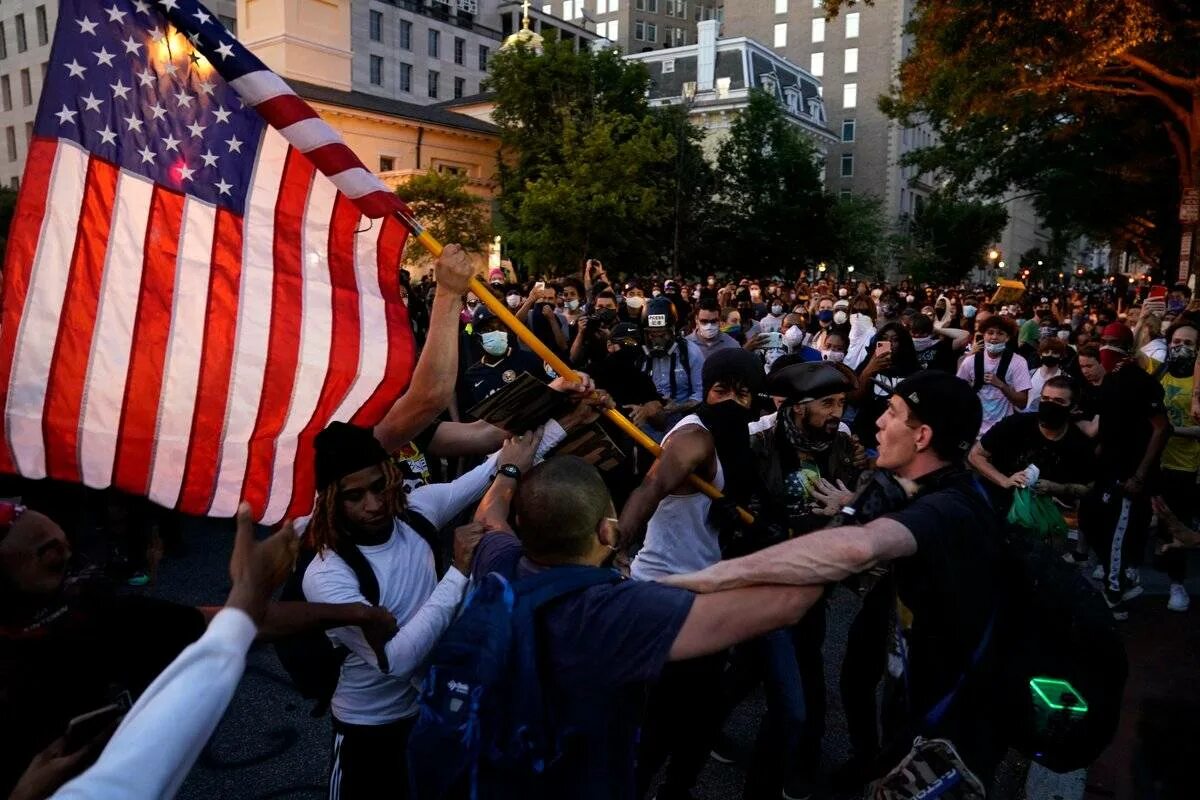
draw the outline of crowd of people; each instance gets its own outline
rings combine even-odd
[[[373,430],[333,422],[316,438],[314,467],[319,489],[312,514],[257,542],[246,507],[240,511],[225,608],[196,608],[150,599],[72,561],[74,517],[42,487],[16,484],[0,512],[0,789],[17,798],[170,797],[177,791],[237,687],[253,640],[275,640],[292,677],[324,677],[323,688],[300,687],[332,715],[330,798],[405,797],[688,798],[708,758],[733,758],[721,731],[732,710],[760,686],[767,702],[745,770],[744,798],[815,798],[830,785],[860,790],[912,762],[914,737],[948,741],[953,764],[983,788],[1010,746],[1002,732],[995,629],[1007,578],[999,551],[1013,527],[1045,542],[1092,579],[1113,621],[1126,621],[1144,569],[1161,568],[1170,576],[1169,610],[1187,611],[1186,548],[1197,546],[1195,486],[1200,465],[1200,388],[1194,380],[1200,319],[1185,285],[1163,292],[1031,288],[1006,298],[993,289],[839,281],[820,272],[789,279],[644,279],[614,276],[590,259],[577,276],[513,283],[496,269],[488,277],[492,294],[576,374],[560,375],[469,288],[473,260],[451,245],[426,277],[403,283],[420,356],[410,386]],[[860,597],[837,678],[854,756],[831,776],[821,774],[826,712],[825,605],[835,585]],[[551,410],[529,430],[507,430],[487,420],[486,402],[527,377],[545,385]],[[533,621],[513,638],[536,636],[531,665],[461,641],[494,642],[479,609],[495,607]],[[450,660],[476,666],[499,657],[507,678],[456,687],[442,709],[435,677]],[[515,708],[538,717],[542,750],[515,734],[537,765],[524,771],[507,738]],[[649,454],[604,413],[617,408],[662,448]],[[124,562],[147,563],[145,536],[121,536]],[[582,430],[608,442],[601,450],[569,448]],[[487,605],[496,584],[510,602]],[[120,582],[145,583],[140,566]]]

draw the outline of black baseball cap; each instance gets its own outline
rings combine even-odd
[[[853,388],[849,379],[840,369],[830,362],[807,362],[792,364],[771,372],[767,380],[767,394],[777,397],[783,397],[787,403],[803,403],[840,393],[848,392]]]
[[[641,338],[641,329],[636,323],[624,322],[614,326],[609,333],[608,338],[608,342],[623,345],[636,345],[640,344]]]
[[[892,389],[881,386],[889,395],[893,394],[903,399],[914,417],[933,431],[932,447],[939,456],[951,461],[960,461],[967,455],[978,435],[982,420],[982,409],[980,400],[970,384],[949,373],[938,370],[924,370],[904,379]]]

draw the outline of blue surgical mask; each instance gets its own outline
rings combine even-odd
[[[494,356],[504,355],[508,349],[508,334],[504,331],[489,331],[481,334],[481,344],[484,351],[488,354]]]

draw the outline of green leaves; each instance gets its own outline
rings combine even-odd
[[[432,172],[414,176],[396,190],[396,194],[410,206],[420,221],[438,241],[458,243],[469,251],[481,251],[491,238],[492,233],[484,212],[484,200],[467,189],[467,176],[450,173]],[[423,248],[414,246],[405,248],[405,262],[409,264],[426,263],[431,259]]]

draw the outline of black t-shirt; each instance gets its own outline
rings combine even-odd
[[[545,382],[550,380],[541,360],[529,352],[515,348],[508,355],[495,364],[488,364],[481,360],[474,363],[466,371],[464,393],[467,399],[466,407],[461,409],[464,412],[517,378],[524,371]]]
[[[591,375],[597,387],[609,393],[618,407],[635,404],[639,405],[660,399],[657,389],[651,377],[636,365],[609,357],[594,364]]]
[[[196,608],[144,597],[91,595],[72,602],[49,622],[31,630],[0,629],[0,796],[7,796],[33,756],[64,734],[70,719],[110,704],[125,690],[135,698],[184,648],[204,634],[205,618]]]
[[[562,756],[533,786],[525,785],[514,791],[503,782],[503,776],[481,775],[481,797],[518,797],[528,800],[568,798],[575,800],[632,800],[636,797],[634,772],[636,741],[647,682],[657,678],[668,659],[670,649],[690,610],[695,596],[691,592],[650,582],[625,580],[618,583],[595,586],[564,597],[547,607],[540,620],[539,647],[548,659],[541,665],[546,706],[554,709],[558,719],[575,730]],[[487,533],[474,553],[474,576],[497,572],[511,579],[526,576],[542,569],[523,558],[520,541],[510,533]]]
[[[893,562],[899,600],[911,615],[907,680],[911,721],[920,720],[955,687],[961,674],[969,675],[942,721],[932,730],[917,733],[949,737],[969,764],[987,772],[1004,753],[988,721],[997,719],[991,705],[996,692],[994,647],[990,646],[972,667],[972,659],[1000,605],[1000,586],[997,565],[1002,532],[1000,520],[969,472],[953,469],[922,481],[922,490],[909,506],[885,516],[903,524],[916,539],[917,553]]]
[[[1149,446],[1153,428],[1149,419],[1158,414],[1164,414],[1164,391],[1162,385],[1130,359],[1103,379],[1096,399],[1099,416],[1099,469],[1101,477],[1116,481],[1125,480],[1134,474]]]
[[[951,341],[942,337],[938,337],[937,341],[932,345],[924,349],[918,349],[916,356],[919,367],[924,370],[933,369],[948,372],[952,374],[957,371],[957,358]]]
[[[1032,463],[1039,468],[1041,478],[1056,483],[1089,483],[1095,478],[1095,444],[1073,424],[1068,425],[1066,435],[1055,441],[1049,440],[1040,432],[1037,413],[1022,413],[1009,416],[994,425],[980,440],[981,447],[991,456],[991,463],[1006,476],[1024,469]],[[1012,490],[1004,490],[990,483],[985,483],[998,508],[1007,509],[1012,499]]]

